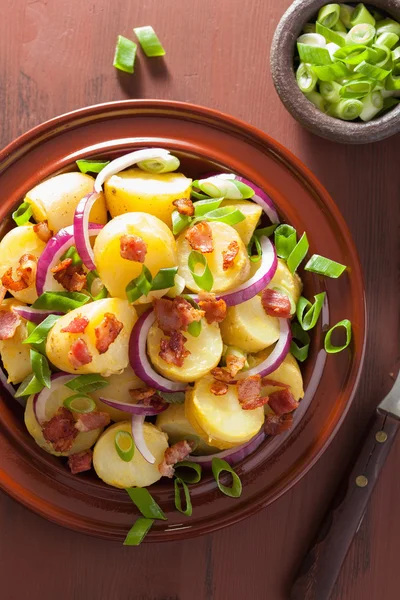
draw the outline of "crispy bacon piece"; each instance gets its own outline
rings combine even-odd
[[[211,375],[218,381],[220,381],[225,383],[232,384],[236,383],[236,379],[233,377],[231,375],[225,368],[219,367],[215,368],[211,370]]]
[[[72,413],[64,407],[60,407],[56,413],[48,422],[44,423],[42,432],[46,441],[50,443],[56,452],[66,452],[70,450],[76,437],[78,434]]]
[[[214,248],[211,228],[206,221],[202,221],[187,230],[185,237],[189,243],[192,249],[204,253],[209,253],[213,252]]]
[[[273,410],[276,415],[280,416],[284,414],[289,413],[296,409],[300,404],[294,398],[291,392],[287,389],[283,389],[274,392],[270,394],[268,403],[269,407]]]
[[[92,356],[89,351],[88,347],[86,343],[83,339],[79,338],[74,340],[72,344],[68,353],[68,358],[73,368],[77,369],[82,366],[88,364],[92,361]]]
[[[33,226],[33,229],[35,233],[36,233],[40,240],[46,243],[53,237],[53,231],[49,229],[47,220],[46,220],[39,222]]]
[[[274,415],[268,414],[265,418],[264,426],[264,430],[267,435],[278,435],[288,430],[292,427],[293,421],[293,416],[290,414],[285,414],[281,416]]]
[[[263,386],[268,386],[279,387],[287,389],[291,388],[290,387],[290,385],[280,382],[276,380],[270,379],[267,377],[263,377],[261,381]]]
[[[244,367],[246,362],[246,358],[244,356],[242,357],[230,354],[226,356],[226,368],[232,377],[235,377],[238,372]]]
[[[189,324],[194,321],[200,321],[204,315],[204,311],[196,309],[187,301],[183,298],[177,297],[172,300],[164,298],[154,300],[153,303],[156,317],[159,328],[167,335],[171,335],[175,331],[182,330],[186,331]]]
[[[110,422],[110,416],[107,412],[93,411],[88,413],[74,413],[75,423],[75,428],[80,432],[86,432],[95,430],[107,426]]]
[[[90,450],[85,450],[78,453],[73,454],[68,457],[68,465],[70,469],[72,474],[77,474],[81,472],[87,471],[91,469],[93,452],[89,449]]]
[[[27,253],[22,256],[19,260],[19,267],[17,267],[16,272],[28,287],[32,286],[36,280],[37,262],[37,258],[35,255]]]
[[[129,393],[133,401],[137,402],[142,401],[144,401],[149,400],[156,394],[156,390],[152,388],[148,387],[141,387],[143,388],[133,389],[129,390]]]
[[[283,318],[289,318],[291,315],[291,305],[288,296],[277,291],[267,288],[263,290],[261,297],[261,302],[265,313],[269,316]]]
[[[19,315],[12,311],[6,311],[0,310],[0,340],[4,340],[11,339],[14,335],[18,326],[20,325],[21,321]]]
[[[3,275],[1,279],[3,286],[8,290],[16,292],[24,290],[28,287],[26,283],[20,278],[18,280],[14,280],[12,276],[12,268],[9,268]]]
[[[83,333],[89,323],[89,321],[86,317],[78,316],[77,316],[65,327],[61,329],[61,332],[76,333]]]
[[[169,364],[174,364],[179,367],[183,367],[184,359],[190,355],[190,351],[186,350],[184,347],[184,345],[187,340],[180,331],[174,331],[171,335],[169,339],[165,338],[160,340],[160,350],[159,355],[163,360]]]
[[[118,320],[114,314],[110,313],[105,313],[102,321],[95,329],[96,344],[96,348],[100,354],[105,353],[109,347],[115,340],[123,328],[123,324]]]
[[[209,324],[222,322],[225,318],[227,309],[226,302],[222,298],[217,300],[214,294],[208,294],[206,295],[200,295],[199,306],[204,312],[206,320]]]
[[[239,401],[242,406],[242,409],[247,410],[251,410],[258,407],[266,403],[260,396],[261,390],[261,379],[260,375],[253,375],[248,377],[237,382],[238,396]]]
[[[233,239],[229,244],[226,250],[222,251],[223,261],[223,270],[225,271],[234,266],[234,261],[239,251],[239,245],[237,241]]]
[[[181,215],[192,216],[194,215],[194,208],[193,203],[190,199],[186,198],[184,198],[180,199],[174,200],[172,204],[176,207],[178,211]]]
[[[66,258],[58,263],[56,266],[51,269],[51,272],[56,273],[62,272],[63,271],[67,269],[72,263],[72,258]]]
[[[221,396],[225,395],[228,391],[228,384],[217,380],[212,383],[210,387],[210,391],[215,395],[217,396]]]
[[[86,276],[82,266],[80,265],[72,265],[72,258],[67,258],[59,263],[53,268],[50,270],[53,272],[55,280],[61,284],[66,290],[71,292],[78,291],[78,292],[85,288],[87,284]]]
[[[167,477],[172,478],[174,474],[174,465],[178,462],[182,461],[189,455],[193,448],[194,443],[184,440],[176,443],[167,449],[165,452],[163,461],[159,464],[158,468],[161,475]]]
[[[134,235],[130,234],[125,234],[120,237],[120,253],[121,257],[127,260],[144,263],[147,250],[147,246],[143,239],[139,236]]]

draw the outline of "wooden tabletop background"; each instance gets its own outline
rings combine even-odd
[[[319,177],[343,212],[357,245],[364,269],[368,300],[369,334],[365,366],[358,394],[339,433],[314,468],[284,497],[244,522],[208,536],[184,542],[130,548],[67,531],[27,511],[0,492],[0,580],[2,600],[263,600],[287,599],[290,582],[317,529],[320,520],[378,402],[388,390],[398,367],[399,229],[399,136],[371,145],[347,146],[325,141],[303,130],[286,112],[274,90],[269,69],[269,49],[274,29],[291,0],[18,0],[2,1],[0,22],[0,147],[50,117],[87,105],[126,98],[154,98],[187,101],[222,110],[259,127],[294,152]],[[332,600],[398,600],[400,593],[399,555],[400,551],[400,438],[394,447],[373,496],[372,502],[351,548]],[[150,24],[155,28],[166,49],[166,69],[159,69],[157,61],[139,56],[134,76],[121,78],[112,65],[116,37],[119,33],[132,38],[132,27]]]

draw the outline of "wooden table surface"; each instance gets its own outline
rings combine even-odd
[[[267,132],[299,156],[323,182],[344,214],[356,242],[364,269],[368,299],[369,331],[366,362],[358,394],[338,435],[313,469],[285,496],[248,520],[212,535],[184,542],[130,548],[67,531],[27,511],[0,492],[0,577],[3,600],[220,600],[282,600],[288,597],[290,582],[366,426],[375,405],[389,389],[398,366],[399,230],[399,135],[377,144],[359,147],[339,145],[318,138],[302,129],[287,113],[275,93],[269,70],[269,48],[273,32],[290,0],[19,0],[2,1],[0,24],[0,147],[50,117],[87,105],[126,98],[159,98],[192,102],[219,109],[247,121]],[[333,600],[395,600],[399,599],[400,507],[400,438],[394,447],[373,496],[372,502],[356,537],[333,595]],[[160,72],[154,62],[139,57],[134,77],[121,79],[112,64],[117,33],[132,37],[132,27],[150,24],[156,29],[167,51],[167,70]]]

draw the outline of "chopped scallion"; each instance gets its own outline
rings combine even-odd
[[[27,396],[38,393],[42,390],[44,386],[36,377],[34,373],[30,373],[27,377],[26,376],[19,386],[15,394],[16,397],[20,397]]]
[[[307,64],[302,62],[299,66],[296,72],[296,78],[298,85],[300,89],[303,93],[308,93],[314,90],[317,82],[318,78],[314,71],[312,70],[311,66]]]
[[[142,26],[144,27],[134,28],[134,31],[144,52],[147,57],[158,57],[163,56],[166,54],[164,49],[159,39],[154,30],[151,26]]]
[[[138,518],[128,533],[123,544],[123,545],[128,546],[136,546],[140,544],[154,523],[154,519],[150,519],[141,517],[143,518]]]
[[[369,24],[375,27],[375,20],[372,14],[368,10],[363,3],[359,3],[355,8],[351,16],[350,22],[352,27],[359,24]]]
[[[137,46],[136,43],[121,35],[118,35],[114,58],[113,66],[118,69],[125,72],[133,74],[134,70],[134,66],[136,55]]]
[[[75,246],[70,246],[66,252],[61,256],[60,260],[62,261],[70,258],[72,261],[71,265],[75,266],[78,266],[82,264],[82,261],[77,251]]]
[[[276,253],[280,258],[287,259],[288,257],[295,247],[297,242],[297,235],[296,231],[292,226],[285,224],[277,226],[274,232],[274,237]]]
[[[296,310],[297,318],[303,330],[307,331],[313,328],[316,324],[322,309],[326,294],[325,291],[314,296],[314,302],[313,304],[305,298],[301,296],[298,301]]]
[[[334,43],[341,47],[346,44],[344,37],[338,32],[332,30],[325,26],[321,23],[317,21],[316,25],[316,29],[317,33],[323,35],[326,40]]]
[[[304,268],[308,271],[324,276],[332,278],[337,278],[346,270],[346,266],[325,257],[318,255],[314,254],[307,263]]]
[[[31,204],[27,202],[23,202],[17,209],[17,210],[12,213],[12,217],[15,222],[18,226],[22,226],[26,224],[30,219],[33,213],[32,209]]]
[[[290,351],[293,355],[298,361],[303,362],[307,359],[309,351],[310,341],[310,337],[308,333],[302,329],[299,323],[294,322],[291,327],[292,337]],[[299,345],[295,340],[296,340],[303,345]]]
[[[77,292],[45,292],[32,304],[32,308],[67,312],[80,307],[90,301],[90,297],[89,295]]]
[[[375,37],[376,31],[373,25],[366,23],[359,23],[351,28],[349,32],[347,33],[345,41],[347,45],[358,44],[370,45],[374,41]]]
[[[86,160],[82,159],[76,161],[77,166],[82,173],[100,173],[103,168],[108,165],[110,161],[98,161]]]
[[[23,342],[25,344],[37,344],[42,342],[46,340],[49,332],[56,322],[61,317],[58,315],[48,315],[32,332]]]
[[[352,330],[351,323],[348,319],[344,319],[332,327],[326,334],[324,342],[324,347],[327,353],[336,353],[340,352],[349,346],[352,336]],[[346,335],[346,341],[343,345],[339,346],[334,346],[331,341],[332,334],[336,329],[341,327],[345,328]]]
[[[177,170],[180,166],[180,162],[177,157],[169,154],[166,158],[148,159],[137,163],[137,167],[146,172],[154,174],[160,174],[172,172]]]
[[[152,281],[151,288],[152,291],[165,289],[173,287],[175,284],[175,277],[178,271],[178,267],[171,267],[169,268],[164,268],[160,269],[153,279]]]
[[[335,117],[339,118],[343,120],[352,120],[360,116],[363,109],[363,105],[361,101],[357,99],[353,98],[344,98],[337,103],[329,105],[328,114]]]
[[[30,359],[33,373],[35,376],[37,381],[44,387],[50,388],[51,384],[51,372],[49,366],[48,360],[45,356],[34,349],[30,349]]]
[[[92,412],[96,409],[96,404],[94,400],[89,396],[82,393],[78,393],[71,396],[67,398],[63,401],[63,405],[68,409],[73,412],[80,414],[86,414]]]
[[[222,197],[220,198],[209,198],[195,202],[194,205],[194,216],[199,217],[204,215],[209,212],[219,208],[221,203],[225,199]]]
[[[192,516],[192,505],[190,496],[190,492],[185,482],[181,478],[177,478],[174,480],[175,502],[175,506],[178,511],[187,516]],[[185,499],[186,508],[182,508],[181,491],[180,487],[183,490]]]
[[[320,8],[317,18],[317,22],[319,22],[326,27],[331,28],[336,24],[339,19],[340,13],[340,5],[335,3],[333,4],[328,4]]]
[[[309,248],[309,244],[305,231],[299,241],[293,249],[287,259],[287,266],[293,275],[305,257]]]
[[[221,492],[230,497],[237,498],[241,496],[242,490],[242,485],[241,481],[239,477],[232,467],[224,460],[216,457],[212,458],[212,469],[213,475]],[[220,476],[225,472],[229,473],[232,477],[232,484],[230,487],[222,484],[220,481]]]
[[[80,375],[75,377],[63,385],[74,391],[79,392],[83,394],[88,394],[103,388],[110,384],[107,379],[96,373],[97,374],[88,374]]]
[[[194,484],[200,482],[202,474],[202,469],[201,465],[190,461],[182,461],[175,464],[175,475],[183,481],[187,483]]]
[[[135,446],[131,432],[120,430],[116,433],[114,442],[115,444],[115,448],[120,458],[125,462],[130,462],[134,455],[135,450]]]
[[[191,251],[188,258],[188,266],[191,274],[196,284],[203,290],[210,292],[213,286],[214,281],[213,276],[209,268],[206,257],[201,253],[197,251]],[[204,268],[201,273],[198,272],[198,265]]]
[[[191,221],[190,217],[186,215],[182,215],[176,210],[174,210],[171,215],[172,221],[172,226],[173,234],[175,235],[179,235],[183,229],[189,225]]]
[[[146,488],[134,487],[129,488],[125,488],[130,497],[133,502],[144,517],[154,519],[167,520],[167,517],[148,491]]]
[[[330,65],[332,61],[328,50],[324,47],[310,45],[297,42],[297,47],[300,59],[303,63],[307,63],[311,65],[319,66],[323,66]]]

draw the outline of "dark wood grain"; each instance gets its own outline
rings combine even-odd
[[[266,131],[298,155],[322,181],[340,207],[353,234],[365,270],[370,328],[365,368],[357,397],[338,435],[318,463],[299,484],[277,502],[245,522],[207,537],[176,544],[130,548],[68,532],[26,511],[1,493],[0,497],[0,572],[3,600],[93,600],[265,600],[288,599],[290,585],[335,490],[378,402],[388,392],[398,365],[399,299],[399,271],[398,248],[400,171],[398,164],[399,137],[360,147],[340,145],[317,138],[304,130],[288,115],[274,92],[268,65],[269,46],[275,26],[291,0],[143,0],[139,2],[120,0],[14,0],[10,2],[1,1],[0,38],[0,143],[1,147],[29,128],[53,116],[91,103],[128,98],[164,98],[195,102],[228,112]],[[397,600],[399,596],[400,507],[400,439],[393,447],[360,529],[352,545],[333,595],[333,600]],[[152,23],[167,49],[166,61],[155,64],[140,57],[135,76],[120,76],[111,66],[117,33],[130,36],[132,27]]]

